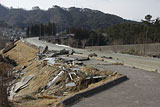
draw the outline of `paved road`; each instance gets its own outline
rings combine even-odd
[[[74,107],[160,107],[160,74],[155,73],[133,68],[123,66],[109,65],[97,65],[98,68],[101,69],[117,71],[120,73],[127,75],[130,79],[129,80],[114,87],[110,89],[97,94],[91,97],[87,98],[85,98],[81,101],[73,106]]]
[[[29,38],[25,39],[26,41],[34,45],[39,47],[40,46],[44,46],[42,47],[48,46],[49,50],[59,50],[64,49],[64,47],[62,46],[57,46],[57,45],[46,42],[42,41],[39,40],[38,37],[33,37],[35,38]],[[65,48],[70,49],[72,48],[69,47],[65,47]]]
[[[97,53],[99,57],[104,56],[113,57],[113,59],[111,60],[106,60],[109,62],[120,62],[124,64],[126,66],[134,67],[150,71],[160,70],[160,59],[150,58],[152,57],[146,57],[138,56],[128,55],[117,53],[108,53],[97,51],[90,51],[86,49],[77,49],[69,47],[65,47],[67,49],[71,50],[72,49],[73,49],[78,52],[83,53],[83,55],[87,55],[86,56],[90,53]],[[36,38],[32,38],[24,39],[28,42],[37,46],[48,46],[50,50],[59,50],[64,49],[64,47],[62,46],[58,46],[50,43],[42,42],[44,41],[39,41],[37,37]]]
[[[108,63],[92,60],[94,61],[86,61],[85,63],[93,66],[103,70],[103,69],[108,70],[116,71],[127,76],[129,80],[110,89],[97,94],[91,97],[83,99],[83,100],[73,106],[74,107],[160,107],[160,74],[139,69],[134,69],[133,67],[129,67],[117,65],[112,65]],[[130,62],[127,61],[131,61],[130,63],[133,64],[135,63],[141,66],[146,66],[146,64],[150,64],[148,68],[160,67],[160,63],[159,60],[154,59],[150,58],[133,56],[119,54],[107,53],[99,53],[98,55],[112,56],[115,60],[120,59],[117,61],[124,61],[125,64],[129,63]],[[55,46],[55,45],[42,42],[39,41],[35,38],[30,38],[32,39],[27,39],[28,42],[38,46],[49,46],[50,49],[63,49],[63,47]],[[84,53],[84,54],[88,54],[90,52],[87,50],[83,50],[75,49],[76,51],[80,51]],[[67,48],[70,49],[72,48]]]

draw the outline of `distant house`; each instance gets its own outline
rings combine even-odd
[[[32,7],[32,10],[40,10],[39,6],[34,6],[36,7]]]
[[[61,36],[63,35],[58,34],[55,36],[47,36],[39,37],[39,40],[42,40],[50,42],[55,43],[61,44],[61,41],[68,40],[69,38],[73,38],[74,36],[74,34],[68,34]]]
[[[8,39],[0,39],[0,49],[4,48],[6,45],[7,44],[11,41]]]

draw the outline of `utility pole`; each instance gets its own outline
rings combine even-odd
[[[44,37],[45,35],[45,24],[44,26]]]
[[[41,36],[41,23],[40,25],[40,38]]]
[[[53,23],[51,23],[52,29],[52,34],[54,37],[53,30]]]
[[[58,25],[57,27],[57,34],[58,32]]]

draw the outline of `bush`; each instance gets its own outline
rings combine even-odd
[[[22,100],[36,100],[36,98],[33,98],[35,97],[28,95],[24,95],[26,96],[22,97]]]
[[[138,55],[138,51],[137,51],[134,49],[129,49],[131,50],[121,52],[121,53],[126,54],[134,55]]]

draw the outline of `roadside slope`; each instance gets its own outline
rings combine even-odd
[[[5,56],[9,56],[10,58],[15,60],[17,62],[18,66],[19,67],[24,66],[28,66],[31,62],[30,61],[34,59],[36,56],[39,50],[28,45],[25,45],[27,44],[20,42],[22,41],[18,41],[14,44],[16,44],[16,47],[15,47],[10,51],[5,54]]]

